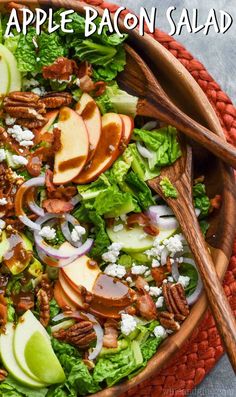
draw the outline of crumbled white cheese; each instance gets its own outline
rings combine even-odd
[[[166,247],[170,253],[170,256],[174,256],[175,254],[183,251],[182,235],[180,234],[176,234],[163,242],[163,243]]]
[[[133,280],[132,279],[129,275],[126,279],[126,280],[128,283],[132,283]]]
[[[179,283],[184,287],[182,288],[186,288],[189,284],[190,280],[190,277],[186,276],[179,276],[178,283]]]
[[[39,86],[41,87],[36,87],[31,90],[34,94],[41,96],[46,95],[47,92],[43,86]]]
[[[167,284],[168,282],[167,278],[166,280],[165,278],[163,281],[163,284]]]
[[[174,281],[173,277],[171,276],[168,277],[168,282],[173,283]]]
[[[122,248],[122,244],[118,243],[113,243],[108,247],[108,251],[106,252],[102,255],[102,259],[106,262],[111,263],[115,263],[117,260],[119,256],[121,248]]]
[[[144,274],[145,277],[147,277],[151,275],[151,271],[149,270],[147,270]]]
[[[53,228],[49,226],[44,226],[39,233],[40,236],[48,240],[53,240],[56,236],[56,230]]]
[[[16,124],[17,125],[15,125],[7,130],[8,134],[12,136],[20,145],[25,146],[31,146],[33,142],[34,136],[33,132],[28,129]]]
[[[117,224],[119,225],[115,225],[113,228],[114,233],[115,232],[119,232],[119,231],[123,230],[124,227],[123,224]]]
[[[149,285],[145,285],[144,288],[145,291],[148,292],[150,291],[150,289]]]
[[[6,222],[4,220],[0,219],[0,229],[3,230],[6,226]]]
[[[79,225],[78,225],[76,226],[75,226],[71,233],[71,237],[72,241],[76,243],[77,242],[81,241],[83,235],[86,234],[86,229],[83,227]]]
[[[162,293],[162,288],[156,287],[150,287],[150,292],[149,292],[151,296],[156,297],[160,296]]]
[[[9,126],[14,124],[16,120],[17,119],[12,117],[8,115],[5,117],[5,121],[6,125],[8,125]]]
[[[4,161],[6,158],[6,153],[4,149],[0,149],[0,162]]]
[[[126,268],[124,266],[117,264],[110,264],[105,268],[104,273],[110,276],[120,278],[118,279],[122,279],[126,274]]]
[[[160,267],[160,263],[157,259],[153,259],[152,262],[152,268],[155,268]]]
[[[164,302],[164,298],[165,297],[162,296],[158,297],[158,298],[156,302],[156,306],[157,308],[161,308],[163,306]]]
[[[158,338],[158,337],[165,338],[167,337],[167,333],[164,327],[160,325],[159,325],[155,327],[153,333],[154,331],[154,335]]]
[[[121,216],[120,214],[120,219],[124,222],[126,222],[127,218],[127,215],[126,214],[122,214]]]
[[[0,201],[0,206],[2,206],[6,205],[8,201],[7,200],[5,197],[3,198],[1,198]]]
[[[16,155],[12,155],[12,160],[15,166],[22,165],[26,165],[28,164],[28,160],[25,157]]]
[[[136,319],[132,316],[128,314],[124,313],[122,313],[121,318],[121,330],[122,334],[126,335],[127,336],[129,335],[136,329],[137,323]]]
[[[32,79],[24,79],[23,82],[24,89],[28,90],[28,89],[32,87],[36,87],[40,84],[39,83],[36,79],[30,78]]]
[[[146,266],[142,265],[134,265],[136,264],[132,265],[131,269],[131,273],[135,275],[141,275],[143,274],[148,270],[150,269]]]

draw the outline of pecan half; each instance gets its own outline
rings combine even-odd
[[[96,340],[96,334],[94,330],[93,325],[91,321],[84,320],[75,324],[67,329],[66,330],[62,329],[57,332],[54,333],[53,336],[58,339],[73,345],[79,348],[87,348],[92,342]]]
[[[41,279],[38,285],[37,291],[41,290],[45,291],[48,297],[49,301],[53,298],[54,295],[53,290],[53,284],[49,278],[47,274],[43,274],[41,277]]]
[[[173,313],[170,313],[166,311],[164,311],[159,313],[158,318],[160,322],[161,325],[165,328],[173,331],[177,331],[180,329],[180,325],[175,319],[175,317]]]
[[[54,109],[59,108],[63,106],[67,106],[71,104],[72,100],[72,96],[70,93],[66,92],[61,92],[57,93],[51,92],[53,93],[48,93],[42,97],[41,98],[39,101],[39,103],[43,105],[46,109]]]
[[[50,312],[49,299],[47,293],[42,289],[41,288],[38,292],[37,296],[39,308],[40,321],[43,326],[45,327],[49,324],[50,316]]]
[[[39,102],[40,97],[32,92],[20,92],[17,91],[9,93],[4,99],[3,104],[3,109],[5,113],[16,119],[16,123],[32,128],[32,125],[42,126],[42,125],[46,124],[47,120],[43,116],[46,112],[44,104]]]
[[[5,298],[3,294],[0,294],[0,327],[4,327],[6,325],[7,321],[7,303]]]
[[[175,319],[179,321],[182,321],[188,316],[189,312],[189,307],[186,299],[184,290],[183,286],[179,283],[175,284],[169,283],[165,284],[163,284],[162,290],[165,301],[166,307],[169,312],[174,314]]]

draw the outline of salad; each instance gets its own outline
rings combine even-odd
[[[0,325],[1,329],[0,342],[1,361],[0,378],[0,396],[61,397],[91,394],[134,376],[142,371],[163,341],[179,329],[202,290],[202,284],[192,256],[175,216],[163,200],[150,190],[146,181],[160,175],[162,167],[173,164],[182,154],[176,129],[158,121],[135,117],[137,98],[121,90],[116,81],[117,74],[124,69],[126,61],[122,38],[104,29],[101,35],[94,34],[92,38],[84,39],[84,18],[75,12],[71,15],[74,34],[66,34],[59,31],[49,35],[45,30],[37,37],[33,24],[25,36],[16,32],[12,37],[5,37],[7,16],[1,14],[0,33],[0,80],[1,102],[0,133]],[[199,176],[193,183],[194,203],[203,234],[208,228],[207,218],[210,212],[220,206],[220,195],[211,199],[207,196],[203,176]],[[162,179],[162,189],[166,196],[177,197],[178,193],[169,180]],[[62,9],[54,14],[59,21]]]

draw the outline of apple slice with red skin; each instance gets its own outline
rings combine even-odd
[[[39,134],[41,135],[45,133],[45,132],[49,132],[49,131],[53,124],[56,120],[58,116],[59,112],[59,110],[54,110],[47,112],[44,117],[47,119],[47,123],[40,129],[39,130]]]
[[[59,280],[60,286],[66,298],[73,303],[73,304],[76,308],[85,309],[84,304],[79,293],[73,288],[72,287],[68,281],[64,276],[62,272],[60,270],[59,275]]]
[[[129,144],[132,134],[134,127],[134,120],[133,118],[126,115],[120,114],[118,115],[121,117],[123,125],[123,135],[122,139],[123,143],[127,146]]]
[[[77,104],[75,109],[78,114],[82,117],[85,123],[88,132],[89,142],[90,147],[88,157],[87,162],[91,160],[94,155],[100,139],[102,128],[102,124],[100,111],[93,98],[88,94],[84,93],[80,100]]]
[[[55,283],[54,290],[54,297],[57,303],[62,310],[69,310],[67,309],[76,310],[77,308],[77,307],[73,302],[73,301],[69,299],[69,298],[65,293],[62,288],[60,283],[59,280]]]
[[[89,151],[89,143],[87,129],[81,116],[73,110],[68,107],[63,107],[60,111],[57,127],[61,132],[61,149],[55,153],[54,172],[53,183],[59,185],[67,183],[74,179],[81,171],[86,163]]]
[[[99,175],[107,170],[114,162],[119,156],[122,152],[122,145],[120,145],[122,139],[123,129],[123,123],[121,118],[118,114],[114,113],[106,113],[102,118],[102,131],[100,140],[96,151],[92,159],[86,166],[82,171],[74,180],[75,183],[81,184],[85,184],[95,180]]]

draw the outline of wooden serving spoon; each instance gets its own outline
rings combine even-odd
[[[158,82],[151,71],[134,49],[127,45],[125,45],[127,60],[126,66],[124,72],[120,73],[118,77],[118,81],[121,87],[125,89],[130,93],[137,96],[139,99],[137,107],[137,115],[152,117],[170,124],[206,148],[234,168],[236,168],[236,149],[221,138],[189,117],[183,112],[171,101]]]
[[[182,156],[171,166],[163,168],[160,176],[149,181],[148,185],[164,199],[173,211],[179,223],[183,233],[194,256],[205,290],[219,332],[225,345],[228,356],[236,373],[236,321],[227,299],[223,288],[218,278],[212,258],[201,231],[195,212],[192,195],[192,148],[181,141]],[[176,199],[164,196],[160,183],[163,177],[167,177],[176,189],[178,193],[178,197]]]

